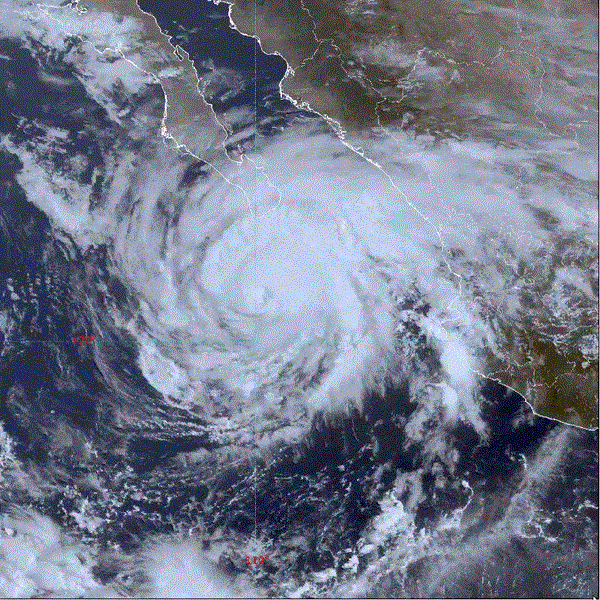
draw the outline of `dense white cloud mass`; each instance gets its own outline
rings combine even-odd
[[[150,147],[143,163],[133,154],[121,155],[102,208],[89,211],[85,190],[68,190],[64,201],[60,182],[43,170],[38,156],[12,147],[26,166],[19,176],[22,186],[32,188],[32,198],[83,245],[112,240],[115,263],[138,297],[146,326],[142,332],[131,322],[127,328],[144,340],[141,358],[151,383],[177,398],[203,403],[206,381],[221,381],[245,405],[274,411],[289,382],[287,373],[302,373],[307,384],[299,402],[308,408],[343,408],[348,399],[357,404],[374,373],[402,369],[393,363],[393,348],[407,342],[400,335],[400,302],[413,285],[429,301],[432,311],[418,323],[441,353],[440,360],[455,401],[469,403],[479,365],[476,352],[499,342],[489,324],[496,303],[505,318],[518,318],[520,310],[518,264],[534,264],[541,252],[553,252],[553,235],[535,215],[535,209],[552,211],[560,231],[594,244],[596,213],[590,197],[561,192],[559,175],[524,184],[519,172],[539,173],[539,166],[577,160],[578,146],[547,142],[543,150],[495,148],[490,144],[456,141],[435,143],[398,132],[393,140],[384,135],[355,143],[370,144],[374,163],[363,158],[333,136],[297,126],[237,162],[206,167],[207,177],[183,189],[180,184],[189,159],[159,143]],[[152,377],[151,372],[161,368],[180,373],[177,393],[173,391],[172,377]],[[484,298],[473,298],[471,284],[484,283]],[[589,275],[570,269],[572,281]]]
[[[4,597],[30,597],[41,589],[52,590],[57,594],[74,595],[81,597],[103,597],[103,589],[94,580],[91,570],[92,562],[88,552],[81,546],[63,536],[57,526],[51,520],[34,513],[25,513],[19,511],[14,515],[3,515],[0,533],[0,590]],[[91,596],[85,596],[88,591]]]
[[[0,528],[0,589],[4,597],[37,597],[42,589],[52,597],[101,598],[130,597],[131,592],[137,597],[155,598],[174,597],[188,598],[201,597],[222,598],[255,597],[255,590],[249,582],[238,581],[236,585],[222,576],[200,552],[198,540],[165,539],[154,541],[132,560],[120,556],[123,586],[116,584],[107,586],[99,585],[93,574],[93,568],[99,565],[98,553],[68,537],[51,520],[36,513],[17,510],[13,515],[4,514]]]

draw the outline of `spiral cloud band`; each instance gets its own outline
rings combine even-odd
[[[214,149],[204,163],[172,145],[151,77],[120,49],[130,47],[138,23],[129,19],[98,26],[107,13],[87,22],[74,12],[16,11],[14,25],[45,41],[67,58],[87,92],[106,109],[122,139],[112,150],[112,164],[104,164],[102,188],[78,183],[76,164],[61,177],[51,172],[57,131],[46,131],[34,149],[5,138],[5,145],[24,162],[19,181],[31,198],[84,249],[108,241],[115,271],[138,301],[138,314],[118,321],[139,340],[139,364],[152,385],[177,401],[202,405],[215,395],[214,386],[246,407],[260,406],[264,414],[285,414],[293,420],[323,408],[338,410],[351,403],[359,406],[365,388],[401,373],[408,349],[418,336],[407,335],[409,321],[439,354],[439,380],[449,415],[471,404],[477,375],[489,372],[489,354],[506,362],[515,358],[506,345],[504,325],[514,319],[521,321],[529,308],[522,293],[524,283],[534,281],[550,268],[555,282],[535,311],[558,310],[566,285],[574,289],[583,308],[593,302],[593,288],[582,262],[569,256],[561,270],[547,264],[550,256],[560,255],[564,238],[575,238],[587,254],[593,251],[597,213],[587,195],[595,177],[594,160],[579,144],[531,133],[531,141],[511,147],[466,140],[441,140],[385,130],[342,140],[315,121],[291,123],[281,134],[263,138],[247,130],[245,152],[233,159]],[[407,309],[407,297],[416,295],[429,308],[418,313]],[[57,34],[46,27],[57,18],[68,33]],[[127,98],[138,106],[134,112],[121,109]],[[562,310],[566,331],[574,314]]]

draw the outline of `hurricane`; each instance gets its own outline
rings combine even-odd
[[[597,594],[597,429],[597,156],[588,139],[558,131],[541,98],[531,121],[484,105],[465,93],[452,109],[462,116],[474,107],[488,119],[473,132],[446,133],[421,125],[424,111],[443,119],[440,99],[460,75],[391,43],[355,43],[352,50],[362,63],[392,70],[409,100],[427,96],[431,103],[404,109],[402,117],[361,128],[341,121],[307,89],[304,102],[291,97],[302,67],[295,65],[259,89],[257,60],[284,60],[233,24],[238,8],[205,2],[203,18],[228,24],[228,35],[254,48],[254,79],[219,55],[199,60],[184,43],[204,31],[180,29],[171,55],[142,18],[94,7],[13,2],[2,5],[2,148],[4,288],[2,318],[2,497],[4,518],[0,586],[4,594],[152,597],[490,597],[580,597]],[[564,14],[554,25],[557,36],[573,23]],[[263,565],[247,567],[243,558],[259,555]]]

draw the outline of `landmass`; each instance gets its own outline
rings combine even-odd
[[[140,24],[140,35],[136,45],[121,49],[122,54],[137,66],[155,77],[164,91],[166,103],[163,125],[163,134],[190,153],[210,163],[226,157],[222,144],[228,134],[216,119],[211,106],[204,98],[199,88],[200,82],[195,68],[187,53],[179,46],[173,46],[170,42],[170,37],[162,32],[153,16],[141,10],[134,0],[80,0],[77,4],[78,11],[101,12],[109,12],[123,19],[128,18],[136,19]]]
[[[225,0],[231,4],[230,19],[245,34],[258,36],[264,51],[281,53],[291,67],[281,85],[283,91],[296,102],[307,103],[312,109],[340,122],[346,130],[403,122],[409,112],[414,125],[437,133],[488,130],[498,121],[520,121],[526,125],[545,128],[564,137],[573,138],[593,147],[597,136],[597,71],[596,67],[597,7],[581,0],[544,3],[533,0],[519,3],[515,8],[498,3],[469,2],[385,0],[346,2],[342,0],[292,0],[282,3],[277,0]],[[571,36],[567,53],[562,45]]]

